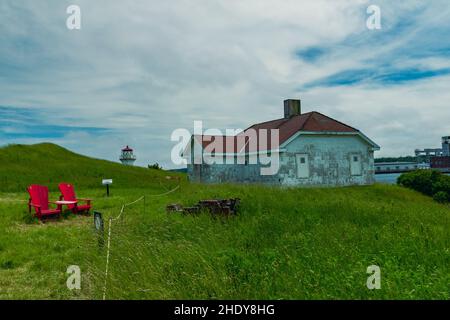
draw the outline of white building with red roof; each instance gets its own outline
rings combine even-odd
[[[302,114],[300,100],[289,99],[284,101],[284,118],[255,124],[233,136],[213,135],[193,135],[184,155],[188,161],[188,174],[191,181],[211,183],[234,182],[265,183],[292,186],[296,185],[313,186],[332,186],[365,185],[374,183],[374,151],[381,149],[378,145],[357,129],[315,111]]]

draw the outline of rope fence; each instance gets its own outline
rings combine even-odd
[[[129,203],[124,204],[121,208],[119,215],[116,217],[109,217],[108,229],[107,252],[106,257],[105,276],[103,291],[103,300],[106,300],[107,284],[109,268],[110,259],[111,237],[112,222],[120,219],[125,210],[125,208],[133,205],[141,201],[145,202],[144,203],[144,214],[145,212],[145,207],[146,203],[145,201],[146,197],[158,197],[167,195],[174,192],[180,188],[180,183],[176,187],[166,192],[159,194],[149,195],[145,195]]]

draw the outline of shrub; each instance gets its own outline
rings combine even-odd
[[[408,188],[413,189],[420,192],[430,196],[434,195],[433,194],[433,185],[439,178],[442,174],[438,171],[432,170],[418,170],[402,174],[397,180],[397,184],[401,185]]]
[[[162,170],[162,167],[157,163],[153,164],[149,164],[148,167],[150,169]]]
[[[445,175],[441,174],[438,179],[434,182],[433,187],[433,194],[435,194],[439,192],[444,192],[448,194],[450,194],[450,176]]]
[[[443,203],[450,201],[450,198],[447,192],[441,191],[434,193],[433,199],[438,202]]]
[[[426,195],[431,196],[437,201],[441,202],[445,202],[450,201],[449,194],[450,196],[450,176],[445,175],[438,171],[434,170],[418,170],[411,172],[402,174],[397,180],[397,184],[401,185],[408,188],[418,191]]]
[[[443,191],[438,191],[440,192],[435,193],[433,197],[434,200],[440,203],[445,203],[449,201],[450,201],[450,198],[448,193]]]

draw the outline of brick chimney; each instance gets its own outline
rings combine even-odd
[[[284,100],[284,118],[288,119],[294,116],[302,114],[301,113],[301,101],[298,99],[286,99],[288,100]]]

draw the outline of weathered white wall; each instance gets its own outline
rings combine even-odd
[[[287,185],[323,185],[327,186],[356,185],[374,184],[374,159],[373,152],[368,144],[358,136],[340,135],[301,135],[286,146],[286,151],[281,157],[280,161],[281,165],[278,175],[282,180],[282,184]],[[305,179],[298,178],[296,170],[297,167],[295,155],[298,153],[307,154],[309,159],[310,177]],[[361,163],[361,175],[357,176],[352,176],[350,170],[351,155],[358,155]]]
[[[340,135],[301,135],[285,146],[286,151],[280,155],[280,168],[277,175],[271,176],[260,176],[260,165],[229,165],[225,164],[219,165],[188,165],[188,173],[191,181],[211,183],[230,182],[255,183],[265,183],[290,186],[300,185],[307,186],[331,186],[362,185],[374,183],[374,161],[373,152],[370,145],[358,136]],[[310,176],[306,178],[298,178],[297,173],[296,153],[308,154]],[[358,155],[361,163],[361,176],[352,176],[350,172],[351,155]]]

